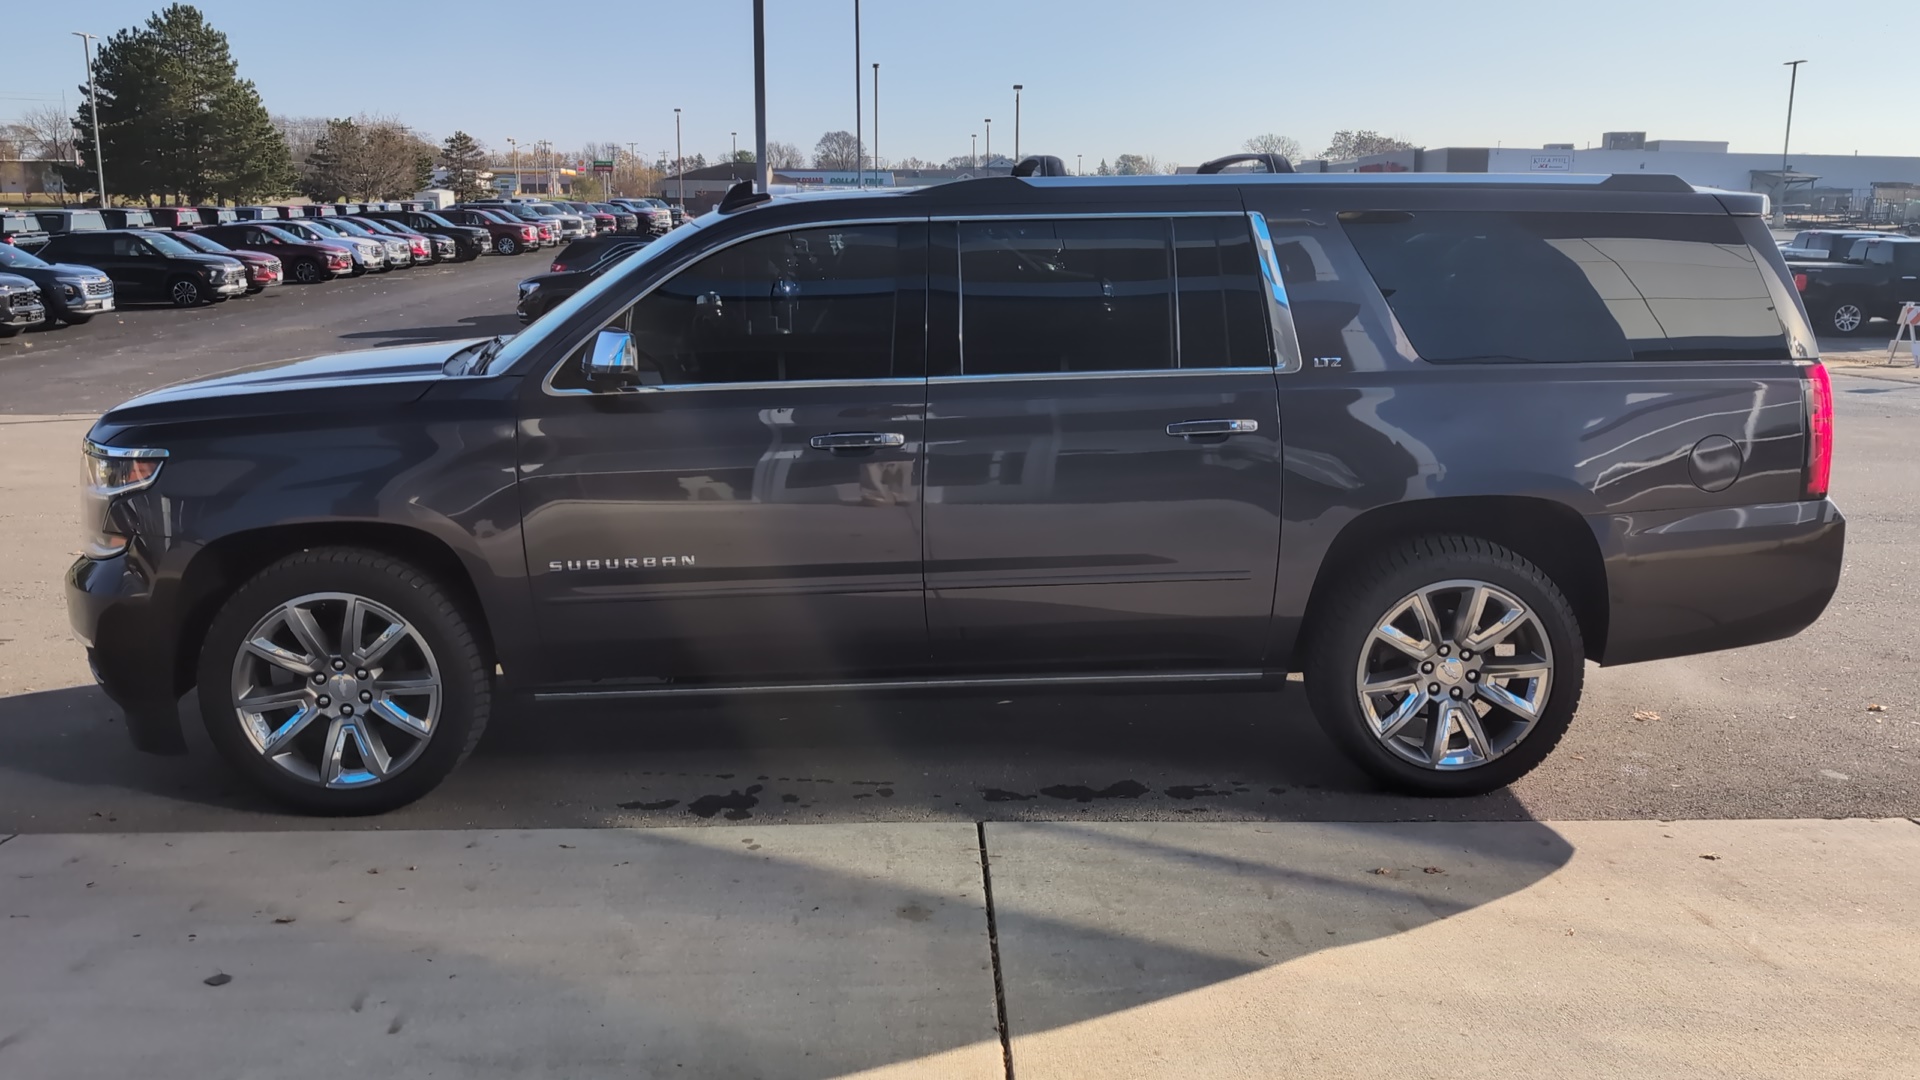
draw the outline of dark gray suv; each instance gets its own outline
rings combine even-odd
[[[1075,179],[1037,158],[1014,175],[911,190],[767,198],[740,187],[714,212],[646,247],[511,338],[400,347],[307,360],[155,391],[107,412],[88,436],[87,547],[66,582],[74,626],[141,748],[179,751],[178,699],[194,685],[214,745],[273,796],[315,812],[377,812],[425,794],[471,750],[503,694],[549,703],[878,688],[1280,683],[1301,670],[1317,717],[1351,757],[1387,786],[1434,795],[1482,792],[1511,782],[1545,757],[1572,721],[1587,661],[1619,664],[1777,640],[1813,623],[1837,586],[1845,524],[1827,495],[1833,425],[1830,385],[1756,196],[1700,191],[1670,176],[1205,175]]]

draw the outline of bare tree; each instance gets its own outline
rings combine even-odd
[[[853,170],[871,165],[870,159],[861,154],[857,137],[852,133],[845,131],[832,131],[823,135],[816,145],[813,157],[814,168],[833,170]]]
[[[58,105],[46,104],[29,108],[12,127],[12,139],[17,142],[19,155],[25,158],[43,160],[77,161],[74,130],[71,118]]]
[[[768,160],[771,167],[775,169],[793,169],[806,167],[806,159],[798,147],[791,143],[769,140],[767,150]]]
[[[1243,144],[1243,149],[1247,152],[1280,155],[1290,162],[1302,159],[1303,148],[1297,139],[1276,133],[1266,133],[1249,138]]]
[[[1321,155],[1325,160],[1336,161],[1350,160],[1369,155],[1414,149],[1415,145],[1406,141],[1381,135],[1371,130],[1341,130],[1334,134],[1328,147]]]

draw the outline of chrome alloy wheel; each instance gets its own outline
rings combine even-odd
[[[1481,766],[1510,752],[1535,728],[1548,703],[1553,666],[1551,643],[1537,614],[1511,593],[1482,581],[1463,579],[1430,584],[1398,601],[1375,623],[1361,651],[1354,687],[1374,737],[1397,756],[1424,768],[1447,771]]]
[[[1833,328],[1840,333],[1850,334],[1859,329],[1866,320],[1864,313],[1858,305],[1851,303],[1842,303],[1834,308],[1832,318]]]
[[[390,609],[367,598],[347,593],[315,593],[294,598],[266,613],[246,636],[232,666],[231,693],[237,719],[254,750],[290,774],[306,782],[333,789],[365,787],[396,775],[417,760],[435,732],[444,695],[437,661],[418,629]]]

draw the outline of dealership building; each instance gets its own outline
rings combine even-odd
[[[1781,153],[1732,153],[1727,142],[1646,138],[1643,132],[1614,132],[1603,135],[1599,148],[1576,149],[1570,144],[1552,144],[1538,148],[1445,147],[1375,154],[1344,162],[1308,161],[1296,166],[1303,172],[1351,172],[1581,173],[1606,174],[1641,172],[1673,174],[1697,186],[1764,193],[1794,213],[1872,215],[1900,221],[1920,221],[1920,157],[1813,154],[1790,154],[1783,174]]]

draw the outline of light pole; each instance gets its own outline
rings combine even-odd
[[[856,116],[855,134],[856,138],[856,154],[857,186],[864,187],[865,176],[861,110],[862,102],[860,39],[860,0],[854,0],[854,42],[855,64]]]
[[[991,168],[991,118],[986,118],[983,122],[985,126],[986,159],[987,167]]]
[[[520,188],[520,177],[517,160],[517,141],[512,138],[507,138],[510,148],[510,163],[513,176],[513,183],[511,194],[518,195]]]
[[[873,138],[872,145],[877,184],[881,162],[878,152],[879,126],[879,73],[880,65],[875,61],[872,65],[873,73]]]
[[[676,129],[675,166],[678,184],[678,199],[683,217],[685,212],[684,181],[685,166],[682,148],[681,123],[681,107],[674,108]]]
[[[1016,94],[1016,120],[1014,161],[1021,161],[1020,140],[1021,125],[1020,121],[1021,113],[1021,92],[1023,88],[1023,84],[1012,84]]]
[[[971,157],[973,170],[978,170],[980,161],[979,156],[978,134],[974,133],[969,136],[972,141]]]
[[[1773,223],[1776,228],[1784,225],[1785,216],[1784,207],[1786,199],[1789,167],[1788,158],[1790,143],[1792,114],[1797,83],[1797,67],[1807,61],[1797,60],[1782,64],[1790,68],[1790,87],[1783,144],[1782,164],[1780,174],[1779,199],[1774,208]]]
[[[89,101],[95,147],[97,184],[99,189],[100,206],[104,209],[107,205],[107,190],[104,178],[104,164],[101,148],[101,141],[97,110],[97,94],[91,62],[91,42],[97,36],[83,32],[71,32],[83,39],[83,53],[88,79]]]
[[[1083,175],[1082,162],[1083,155],[1079,154],[1076,154],[1076,165],[1075,176]]]
[[[732,131],[730,135],[732,139],[732,158],[729,163],[737,162],[737,155],[738,151],[737,142],[737,131]]]
[[[756,135],[756,173],[759,189],[762,194],[769,192],[772,174],[768,159],[766,111],[764,0],[754,0],[753,8],[754,28],[754,48]]]

